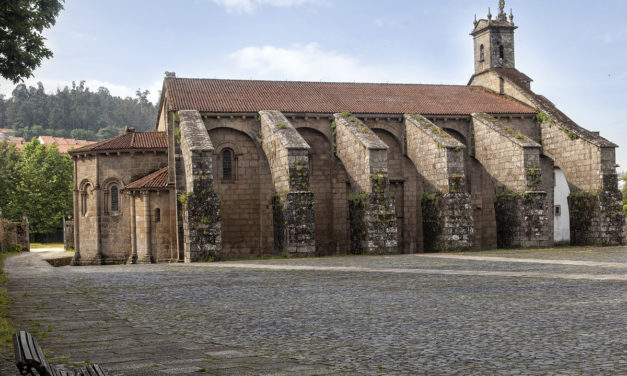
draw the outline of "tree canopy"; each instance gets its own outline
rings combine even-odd
[[[100,140],[117,135],[127,126],[135,127],[139,131],[153,129],[156,122],[157,107],[147,100],[149,92],[138,89],[135,98],[128,97],[122,98],[112,96],[106,88],[102,87],[95,91],[91,91],[83,81],[77,84],[73,82],[71,87],[58,88],[55,94],[47,94],[43,85],[39,82],[36,87],[18,84],[13,91],[11,98],[7,99],[0,96],[0,128],[15,129],[15,135],[29,139],[43,135],[91,140]]]
[[[42,35],[43,30],[49,28],[55,24],[55,20],[59,12],[63,9],[62,0],[2,0],[0,8],[0,75],[5,78],[15,83],[32,76],[34,69],[38,67],[43,59],[52,57],[53,53],[44,44],[45,39]]]
[[[14,221],[20,221],[24,215],[29,219],[31,232],[35,234],[51,233],[61,228],[63,216],[72,215],[72,200],[73,166],[71,158],[66,154],[59,153],[55,145],[47,147],[34,139],[29,144],[25,145],[21,152],[17,152],[14,146],[4,142],[0,142],[0,206],[2,217]]]

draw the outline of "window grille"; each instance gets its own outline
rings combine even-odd
[[[119,209],[119,202],[118,187],[114,185],[110,189],[110,204],[111,202],[110,208],[111,212],[117,212]]]
[[[232,180],[232,151],[229,149],[225,149],[222,154],[222,174],[223,180]]]

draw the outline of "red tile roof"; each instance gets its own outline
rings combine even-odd
[[[262,110],[275,110],[291,113],[333,113],[345,110],[359,114],[392,114],[419,113],[425,115],[467,115],[477,112],[484,112],[494,114],[530,114],[535,113],[534,109],[522,103],[479,87],[446,85],[309,82],[204,79],[168,78],[165,82],[165,95],[171,110],[195,109],[201,112],[227,113],[232,112],[250,113]]]
[[[146,176],[128,184],[124,189],[162,189],[167,187],[168,181],[168,166],[161,169]]]
[[[94,141],[80,140],[68,138],[48,136],[40,136],[39,138],[42,143],[47,146],[54,144],[57,146],[58,151],[65,153],[74,148],[92,144],[97,143]]]
[[[70,151],[70,154],[98,151],[140,150],[165,149],[167,148],[167,135],[163,132],[130,132],[112,138],[89,145],[84,146]]]
[[[15,145],[18,150],[22,150],[23,147],[28,143],[25,139],[21,137],[10,136],[6,136],[2,139],[0,139],[0,142],[5,141],[6,141],[11,144],[15,144]]]

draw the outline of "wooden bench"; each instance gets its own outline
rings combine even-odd
[[[48,363],[42,350],[33,336],[29,333],[25,331],[20,331],[13,335],[16,365],[21,375],[60,376],[107,376],[107,374],[99,365],[92,365],[85,367],[75,368],[69,369],[53,366]]]

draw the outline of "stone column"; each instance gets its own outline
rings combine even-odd
[[[482,113],[472,115],[473,126],[475,134],[475,156],[501,188],[501,193],[497,195],[495,205],[497,228],[497,243],[499,247],[544,247],[553,245],[552,229],[549,225],[548,215],[552,215],[552,207],[547,200],[547,193],[542,190],[542,172],[540,164],[540,155],[541,145],[515,130],[505,126],[489,115]]]
[[[389,254],[398,252],[397,226],[394,202],[389,193],[389,181],[387,163],[387,145],[376,136],[365,124],[355,117],[346,113],[336,113],[334,123],[336,134],[336,145],[337,155],[346,168],[354,194],[349,197],[349,208],[351,243],[352,251],[356,253],[377,254]]]
[[[468,194],[464,158],[465,146],[436,125],[420,115],[406,115],[405,119],[407,142],[407,154],[425,180],[425,193],[421,201],[423,220],[424,242],[426,251],[448,251],[468,249],[472,247],[474,228],[470,194]]]
[[[101,217],[103,212],[102,203],[102,190],[100,184],[100,173],[99,156],[97,155],[95,156],[96,166],[96,180],[94,189],[95,209],[95,216],[96,232],[95,236],[96,250],[96,255],[92,263],[95,264],[101,264],[103,261],[102,255],[101,240]]]
[[[151,227],[150,200],[150,191],[142,191],[141,194],[143,205],[143,228],[141,229],[143,233],[143,245],[142,243],[143,252],[138,256],[137,263],[152,263],[153,261],[151,245],[152,240]]]
[[[275,236],[279,235],[282,239],[275,239],[275,247],[282,248],[288,256],[315,256],[315,235],[314,198],[313,193],[309,189],[309,163],[308,154],[310,147],[298,132],[282,113],[278,111],[260,111],[261,123],[262,148],[269,162],[276,195],[273,201]]]
[[[74,166],[74,179],[73,196],[73,200],[74,240],[75,253],[72,261],[72,265],[80,265],[80,234],[79,230],[80,226],[79,224],[80,220],[80,211],[79,207],[81,203],[78,186],[77,175],[77,160],[78,156],[73,158]]]
[[[128,261],[129,264],[133,264],[137,263],[138,256],[137,251],[137,245],[136,222],[135,194],[130,192],[129,196],[130,214],[131,248],[131,254]]]

